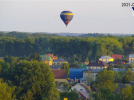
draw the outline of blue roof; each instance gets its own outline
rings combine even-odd
[[[75,78],[78,79],[82,78],[83,76],[83,70],[86,70],[84,69],[70,69],[70,72],[68,78],[76,80],[75,79]],[[79,84],[79,81],[78,82]]]

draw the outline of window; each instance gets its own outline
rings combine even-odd
[[[84,89],[79,89],[82,90]]]
[[[131,60],[132,62],[132,59]]]

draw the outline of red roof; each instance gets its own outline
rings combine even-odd
[[[58,58],[52,54],[45,54],[51,57],[53,59],[54,58]]]
[[[67,79],[67,75],[65,71],[66,70],[51,70],[55,76],[55,79]]]
[[[111,57],[115,59],[122,59],[122,55],[120,55],[112,54]]]

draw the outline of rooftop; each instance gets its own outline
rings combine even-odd
[[[88,99],[89,99],[89,94],[81,90],[82,91],[78,91],[79,93]]]
[[[40,55],[43,61],[44,59],[48,61],[53,61],[53,59],[48,55]]]
[[[90,93],[92,92],[91,88],[84,83],[80,83],[80,85],[84,87],[87,92]]]
[[[97,73],[103,70],[103,68],[99,68],[99,69],[89,69],[82,71],[84,72],[88,72],[90,70],[92,74],[93,73]]]
[[[53,62],[67,62],[67,61],[61,58],[60,58],[56,60],[53,60]]]
[[[129,58],[134,58],[134,54],[129,54]]]
[[[127,70],[124,68],[113,68],[113,71],[121,72],[125,72]]]
[[[86,66],[100,66],[105,67],[103,66],[108,66],[108,64],[102,61],[99,61],[97,62],[90,63]]]
[[[65,71],[66,70],[61,69],[63,70],[51,70],[55,76],[55,79],[67,79],[67,75]]]
[[[114,59],[112,57],[106,56],[101,56],[100,60],[101,59]]]

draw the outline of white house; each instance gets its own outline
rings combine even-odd
[[[129,54],[129,64],[132,64],[130,63],[134,64],[134,54]]]
[[[81,90],[87,93],[91,93],[92,91],[90,87],[83,83],[78,83],[70,89],[69,92],[72,90],[81,91]]]
[[[111,62],[115,61],[114,60],[114,58],[107,56],[101,56],[101,58],[99,58],[99,61],[102,61],[106,63]]]

